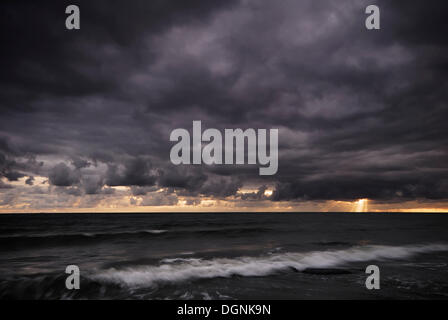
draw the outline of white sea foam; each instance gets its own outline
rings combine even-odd
[[[281,253],[258,257],[219,258],[213,259],[200,259],[196,258],[186,259],[168,259],[162,260],[160,265],[130,268],[121,270],[111,269],[90,276],[96,281],[112,283],[130,287],[148,287],[160,283],[174,283],[193,279],[237,276],[264,276],[293,268],[300,271],[309,268],[325,268],[341,266],[353,262],[390,259],[402,259],[417,254],[438,251],[448,251],[448,244],[430,244],[428,245],[398,246],[359,246],[343,250],[331,251],[318,251],[302,253]]]
[[[156,234],[166,233],[168,231],[166,230],[160,230],[156,229],[152,229],[150,230],[146,230],[147,233]]]

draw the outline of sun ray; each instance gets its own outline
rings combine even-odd
[[[352,209],[352,212],[367,212],[368,210],[368,199],[359,199],[358,201],[354,202]]]

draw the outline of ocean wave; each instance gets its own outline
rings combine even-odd
[[[164,234],[169,232],[174,236],[180,236],[190,234],[202,235],[219,234],[236,234],[240,233],[245,235],[251,232],[260,233],[270,231],[270,229],[249,227],[239,227],[237,228],[224,228],[220,229],[214,228],[210,228],[186,230],[176,230],[154,229],[119,231],[93,232],[57,232],[35,233],[20,233],[5,235],[0,235],[0,240],[29,239],[59,238],[73,238],[77,237],[88,238],[112,236],[118,236],[150,234]]]
[[[110,241],[119,238],[125,238],[142,239],[148,237],[160,237],[169,232],[168,230],[151,229],[147,230],[116,231],[102,232],[89,232],[67,233],[56,233],[58,232],[45,233],[13,234],[0,236],[1,251],[15,250],[16,248],[29,247],[64,246],[71,245],[85,245],[100,241]]]
[[[160,265],[129,268],[121,270],[109,269],[90,276],[94,281],[116,284],[128,287],[150,287],[162,283],[176,283],[189,280],[237,276],[249,277],[254,276],[265,276],[279,272],[293,269],[299,271],[303,271],[310,268],[327,268],[341,266],[349,263],[375,260],[396,259],[403,259],[417,254],[438,251],[448,251],[448,244],[430,244],[428,245],[398,246],[384,246],[380,245],[358,246],[343,250],[329,251],[317,251],[302,253],[281,253],[258,257],[218,258],[214,259],[184,258],[167,260],[162,260]]]
[[[13,234],[4,236],[0,236],[0,239],[7,239],[28,238],[46,238],[69,237],[91,237],[106,236],[113,235],[111,236],[122,235],[129,235],[149,233],[150,234],[159,234],[168,232],[168,230],[149,229],[151,230],[119,231],[115,232],[114,231],[106,232],[91,232],[69,233],[54,233],[22,234]]]
[[[214,228],[169,230],[163,229],[142,229],[122,231],[89,231],[65,232],[61,231],[33,233],[34,232],[0,235],[0,242],[3,246],[0,250],[11,250],[19,246],[42,246],[49,245],[53,246],[66,245],[76,245],[89,244],[95,241],[102,241],[115,239],[121,237],[142,239],[148,237],[162,237],[174,239],[184,237],[208,237],[213,236],[217,237],[240,236],[246,236],[250,233],[263,233],[268,231],[268,229],[249,227],[232,228],[216,229]]]

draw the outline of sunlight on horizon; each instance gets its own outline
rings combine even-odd
[[[368,210],[368,199],[359,199],[358,201],[354,202],[352,210],[354,212],[367,212]]]

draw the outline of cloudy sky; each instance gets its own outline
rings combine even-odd
[[[81,30],[65,29],[65,7],[75,2],[57,1],[15,1],[2,1],[0,8],[0,212],[131,211],[342,211],[364,210],[448,211],[448,25],[446,21],[447,1],[282,0],[170,1],[75,1],[81,12]],[[258,165],[218,166],[171,164],[169,135],[174,128],[191,129],[193,120],[201,120],[204,128],[279,128],[279,169],[275,176],[258,176]],[[381,30],[368,31],[365,27],[365,7],[376,3],[381,9]]]

